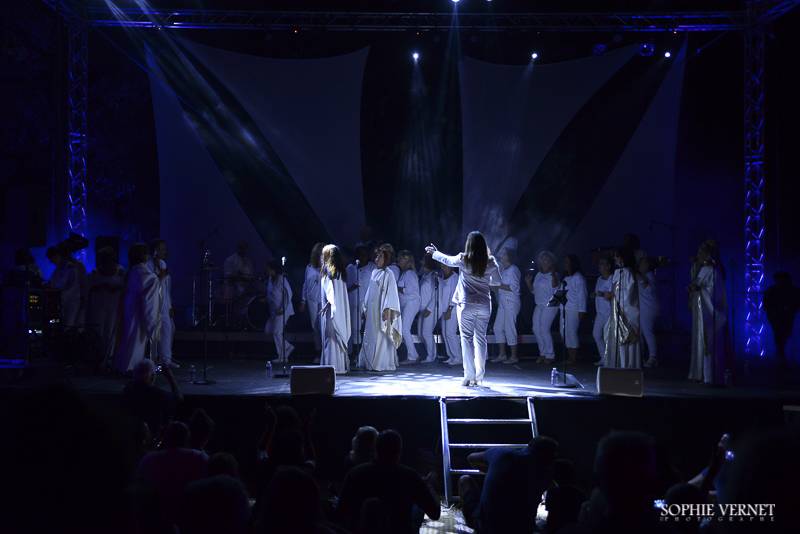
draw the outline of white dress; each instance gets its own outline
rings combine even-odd
[[[723,384],[726,367],[727,330],[727,299],[723,277],[719,270],[711,266],[706,265],[701,267],[693,279],[692,284],[699,287],[699,291],[693,291],[690,295],[690,303],[692,314],[691,358],[689,379],[703,381],[707,383]]]
[[[438,304],[436,296],[436,289],[438,286],[438,276],[436,272],[423,272],[420,277],[420,301],[418,319],[418,332],[423,341],[426,351],[426,362],[432,362],[436,360],[436,347],[433,333],[435,325],[438,319],[437,315],[441,315],[441,309]],[[430,313],[426,316],[424,315],[426,311]]]
[[[348,345],[351,334],[351,320],[346,283],[340,278],[332,279],[324,275],[321,280],[322,304],[324,312],[321,316],[320,328],[323,336],[322,341],[322,349],[320,364],[333,366],[337,374],[345,373],[349,370]]]
[[[629,269],[621,268],[615,270],[612,280],[614,297],[612,304],[612,312],[606,326],[606,340],[605,365],[609,367],[630,368],[641,368],[639,307],[638,298],[638,288],[635,278]],[[625,339],[626,324],[630,332],[629,339]]]
[[[567,293],[567,301],[564,312],[565,318],[564,335],[565,333],[565,344],[567,348],[575,349],[579,348],[579,335],[578,335],[581,313],[585,313],[587,309],[587,290],[585,278],[580,272],[565,277]]]
[[[553,273],[546,273],[538,272],[534,278],[532,291],[534,296],[535,306],[532,319],[533,332],[538,348],[540,356],[552,361],[555,357],[552,334],[552,325],[559,312],[559,308],[547,305],[554,293],[555,289],[552,285],[553,277]]]
[[[129,372],[144,358],[148,342],[152,345],[158,341],[160,322],[161,286],[156,275],[149,268],[146,264],[142,263],[134,266],[127,274],[127,281],[123,303],[123,311],[121,327],[119,332],[120,338],[115,357],[114,368],[120,372]]]
[[[87,326],[95,331],[101,338],[104,361],[111,363],[116,343],[120,319],[119,307],[122,295],[125,288],[125,273],[121,266],[117,266],[117,270],[112,275],[104,275],[97,271],[92,272],[89,276],[89,295],[87,313]]]
[[[49,286],[60,291],[61,320],[63,327],[70,328],[80,326],[80,315],[82,292],[80,280],[80,275],[77,266],[67,260],[63,265],[57,267],[53,272],[49,281]]]
[[[172,308],[171,293],[171,274],[166,274],[163,278],[159,278],[161,286],[160,333],[157,347],[156,360],[167,363],[172,361],[172,350],[175,328],[174,320],[170,313]],[[158,259],[159,265],[154,264],[156,260],[152,259],[148,262],[148,266],[157,276],[159,272],[168,272],[166,262]]]
[[[601,296],[595,296],[595,307],[596,313],[593,328],[593,337],[597,347],[599,356],[602,364],[605,353],[605,346],[606,342],[605,333],[605,328],[611,313],[611,302]],[[613,288],[613,283],[611,275],[605,279],[599,276],[595,286],[595,294],[601,293],[611,292]]]
[[[359,367],[374,371],[396,370],[398,364],[397,349],[402,341],[402,326],[401,313],[396,281],[391,270],[387,268],[380,269],[376,268],[372,273],[365,297],[363,310],[365,314],[364,325],[364,337],[359,356]],[[390,310],[390,316],[388,321],[383,321],[383,310]]]
[[[442,278],[440,284],[440,302],[439,307],[441,311],[441,330],[443,334],[446,353],[451,363],[462,363],[462,357],[460,337],[458,331],[458,322],[454,304],[452,301],[459,278],[457,273],[453,273],[447,278]]]

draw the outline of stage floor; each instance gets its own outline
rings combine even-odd
[[[592,364],[580,364],[568,370],[582,383],[583,388],[564,389],[550,386],[551,365],[537,365],[531,361],[524,361],[517,365],[488,364],[484,387],[461,387],[462,367],[453,367],[440,363],[403,365],[397,371],[378,373],[357,371],[337,376],[335,396],[364,397],[408,396],[425,397],[537,397],[570,398],[591,397],[597,394],[595,383],[596,369]],[[201,386],[192,383],[190,366],[194,366],[197,377],[202,376],[202,361],[182,359],[181,368],[173,371],[184,395],[244,395],[277,396],[290,394],[288,378],[266,378],[265,361],[246,359],[214,359],[209,362],[208,377],[217,382],[212,385]],[[646,396],[689,398],[770,398],[791,400],[800,398],[797,387],[781,387],[757,385],[717,388],[691,382],[685,379],[682,372],[672,369],[644,369],[644,391]],[[70,381],[81,391],[88,393],[112,393],[120,391],[126,381],[121,377],[87,375],[75,372]],[[280,372],[280,366],[274,366],[273,373]]]

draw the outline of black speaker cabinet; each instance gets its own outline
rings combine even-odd
[[[637,397],[643,397],[643,374],[641,369],[630,369],[608,368],[600,367],[597,372],[597,377],[596,381],[598,394],[607,395],[615,395]]]
[[[335,390],[335,384],[336,380],[334,366],[292,366],[290,372],[290,392],[294,395],[310,394],[327,395],[332,395]]]

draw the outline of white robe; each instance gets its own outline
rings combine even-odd
[[[152,345],[158,340],[160,324],[160,294],[161,286],[156,275],[150,270],[146,264],[142,263],[134,266],[127,274],[127,281],[123,303],[123,311],[121,327],[119,333],[120,338],[115,357],[114,368],[120,372],[129,372],[144,358],[148,342]]]
[[[655,334],[655,322],[659,312],[659,306],[656,281],[655,276],[653,272],[649,272],[644,275],[640,275],[639,291],[640,324],[642,341],[647,347],[649,356],[654,358],[657,357],[657,342]]]
[[[167,274],[163,278],[159,278],[161,299],[160,312],[160,320],[161,324],[159,337],[154,356],[156,360],[165,363],[172,362],[172,351],[175,329],[175,324],[171,312],[172,308],[171,293],[171,275]],[[158,260],[158,265],[154,264],[156,260],[152,259],[148,262],[148,266],[152,272],[158,276],[159,272],[168,272],[167,263],[163,260]]]
[[[629,269],[625,268],[615,269],[612,280],[614,297],[612,304],[612,313],[606,325],[606,347],[604,360],[607,367],[631,368],[641,368],[640,335],[640,325],[638,295],[638,287],[635,278]],[[621,336],[622,330],[620,314],[625,317],[632,333],[633,341],[622,343]]]
[[[348,345],[351,334],[351,320],[346,283],[340,278],[332,279],[324,275],[321,281],[322,296],[324,300],[322,304],[324,312],[321,316],[320,328],[322,332],[322,349],[320,364],[333,366],[337,374],[345,373],[349,370]]]
[[[302,302],[305,303],[306,309],[312,329],[315,348],[321,350],[320,317],[320,299],[321,295],[320,291],[320,270],[315,268],[309,264],[305,267],[304,282],[302,287],[301,296]]]
[[[361,343],[361,332],[364,326],[361,322],[361,315],[359,311],[363,308],[366,294],[372,272],[375,268],[374,263],[369,262],[365,265],[359,266],[356,273],[356,264],[351,264],[347,266],[348,295],[349,299],[351,319],[351,345]]]
[[[374,371],[396,370],[398,364],[397,350],[402,340],[402,324],[401,313],[396,281],[391,270],[387,268],[381,269],[376,268],[372,273],[366,293],[363,311],[365,315],[364,326],[365,326],[363,343],[359,355],[359,367]],[[388,321],[383,321],[383,310],[390,310],[390,317]]]
[[[540,356],[552,361],[555,357],[551,328],[554,321],[558,314],[558,307],[547,306],[556,289],[552,286],[553,274],[538,272],[534,278],[532,291],[534,296],[535,306],[532,319],[533,332],[538,348]]]
[[[726,367],[727,301],[724,280],[721,273],[712,266],[701,266],[691,283],[699,287],[699,291],[690,292],[690,303],[692,314],[691,357],[689,379],[702,381],[709,383],[723,384]]]
[[[95,331],[99,336],[101,340],[104,361],[111,365],[116,342],[120,320],[120,304],[122,295],[125,288],[125,273],[120,265],[112,275],[104,275],[97,271],[92,272],[89,277],[89,292],[87,312],[87,326]]]
[[[294,310],[292,302],[292,291],[288,280],[282,275],[278,275],[274,282],[272,278],[268,278],[266,285],[266,298],[269,311],[269,315],[265,325],[265,333],[272,335],[275,344],[277,357],[278,361],[287,361],[290,352],[295,348],[284,337],[285,325],[289,318],[294,315]],[[278,316],[277,312],[283,309],[283,313]]]

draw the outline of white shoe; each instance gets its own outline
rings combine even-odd
[[[420,363],[424,363],[426,364],[431,363],[435,363],[437,362],[437,358],[435,357],[431,358],[427,358],[421,361],[423,362]]]
[[[492,363],[505,363],[507,359],[506,355],[501,355],[489,360]]]

